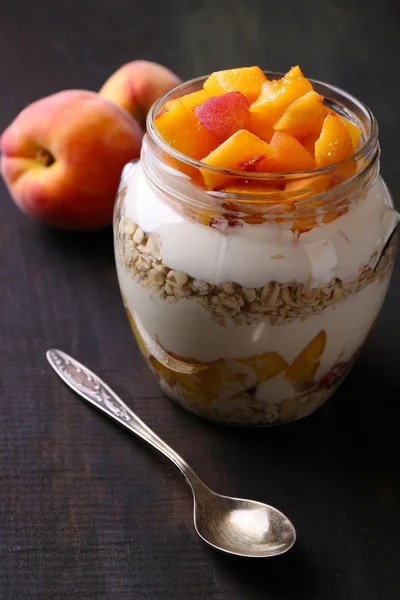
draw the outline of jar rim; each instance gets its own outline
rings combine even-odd
[[[366,139],[359,149],[346,159],[326,166],[308,170],[284,172],[265,172],[245,171],[218,167],[190,157],[176,150],[162,138],[155,125],[155,118],[162,110],[167,101],[180,97],[185,89],[198,86],[204,82],[209,75],[205,75],[189,80],[173,88],[161,96],[152,106],[147,116],[147,133],[154,143],[170,156],[181,163],[197,169],[201,168],[214,173],[222,173],[238,179],[243,178],[255,181],[260,180],[281,181],[285,179],[294,179],[299,180],[331,173],[344,167],[354,161],[358,162],[376,150],[378,139],[378,122],[369,107],[354,96],[341,88],[321,81],[309,78],[315,90],[320,90],[325,99],[332,103],[336,102],[342,113],[354,123],[354,109],[359,113],[357,125],[362,124],[363,133]],[[273,79],[284,77],[283,73],[271,71],[264,71],[265,75]],[[344,101],[351,105],[353,110],[349,109],[344,103]]]

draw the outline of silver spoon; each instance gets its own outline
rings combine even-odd
[[[57,373],[74,391],[138,436],[150,444],[171,460],[181,471],[192,489],[194,501],[194,525],[199,536],[213,548],[226,553],[246,557],[272,557],[288,551],[294,544],[296,537],[294,526],[286,516],[275,508],[260,502],[220,495],[209,489],[198,477],[187,463],[171,448],[164,442],[99,378],[87,368],[60,350],[50,349],[46,354],[48,361]]]

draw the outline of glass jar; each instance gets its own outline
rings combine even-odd
[[[133,330],[141,350],[165,393],[185,408],[208,419],[235,425],[268,425],[292,421],[313,412],[330,397],[347,374],[373,326],[382,305],[392,272],[396,242],[395,230],[399,218],[389,192],[379,174],[379,149],[376,120],[366,106],[342,90],[316,81],[313,88],[325,97],[325,104],[363,128],[363,145],[357,153],[342,163],[308,172],[268,174],[217,169],[179,154],[160,137],[153,122],[167,101],[201,88],[204,77],[181,85],[159,99],[150,111],[140,162],[128,164],[124,170],[115,208],[114,224],[116,263],[123,300]],[[233,184],[228,190],[207,192],[199,185],[200,167]],[[318,185],[329,178],[330,187]],[[266,73],[270,79],[281,75]]]

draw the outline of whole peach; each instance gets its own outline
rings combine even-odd
[[[44,98],[31,104],[20,113],[2,135],[0,140],[1,158],[1,173],[14,200],[21,210],[36,220],[59,228],[80,230],[100,228],[111,222],[115,197],[122,168],[129,161],[139,156],[141,144],[142,130],[134,119],[124,110],[96,93],[82,90],[66,90]]]
[[[115,102],[127,110],[131,115],[135,117],[142,127],[145,128],[146,117],[148,111],[157,98],[177,85],[182,82],[179,77],[166,67],[157,63],[144,60],[135,60],[124,65],[117,70],[105,83],[99,91],[101,95]]]

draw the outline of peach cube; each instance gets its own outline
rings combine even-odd
[[[268,122],[273,125],[277,122],[291,104],[300,97],[308,92],[312,91],[312,85],[305,77],[296,77],[286,76],[281,79],[263,84],[261,93],[255,102],[253,102],[249,109],[250,113],[255,113],[263,115]]]
[[[322,101],[322,97],[317,92],[313,91],[308,92],[290,104],[280,119],[274,126],[275,131],[283,131],[297,138],[301,138],[313,132],[320,132],[327,110]]]
[[[290,70],[286,73],[286,77],[297,78],[304,78],[304,75],[299,66],[300,65],[295,65],[297,66],[292,66]]]
[[[318,167],[322,167],[337,163],[344,160],[353,154],[353,143],[349,132],[337,115],[329,114],[325,117],[319,138],[315,143],[315,159]]]
[[[202,161],[208,165],[225,169],[244,170],[254,170],[256,163],[271,155],[271,150],[268,144],[251,133],[245,130],[239,130],[204,158]],[[221,186],[233,178],[226,174],[202,168],[201,170],[205,184],[208,189],[214,189]]]
[[[357,169],[356,161],[354,159],[350,159],[345,161],[344,163],[336,168],[334,173],[331,176],[331,187],[339,185],[354,175]]]
[[[309,177],[303,180],[297,180],[289,181],[285,186],[285,191],[291,192],[295,192],[299,193],[303,192],[304,197],[312,196],[320,193],[328,189],[330,182],[330,176],[324,175],[317,176]]]
[[[311,197],[321,193],[330,187],[331,179],[330,175],[318,175],[320,176],[307,177],[307,180],[295,180],[288,182],[285,186],[285,191],[297,194],[295,199],[287,200],[293,202]],[[301,234],[310,230],[318,225],[316,215],[308,214],[302,214],[295,218],[293,222],[292,230],[297,231]],[[306,205],[311,209],[319,208],[323,203],[323,199],[313,199]]]
[[[209,96],[214,96],[223,94],[227,92],[235,91],[239,91],[247,97],[250,102],[254,101],[260,93],[262,84],[268,80],[259,67],[254,66],[252,67],[245,67],[221,71],[212,73],[204,83],[203,88]]]
[[[208,96],[204,89],[199,90],[171,100],[166,103],[165,107],[168,111],[172,109],[177,107],[181,102],[186,106],[191,109],[195,108],[207,100]]]
[[[295,359],[285,373],[285,379],[294,383],[308,382],[313,380],[317,372],[320,365],[319,359],[322,355],[325,349],[327,338],[326,332],[322,329],[309,343]]]
[[[155,119],[155,125],[160,134],[167,143],[175,149],[187,156],[195,159],[199,159],[208,154],[217,147],[219,142],[218,138],[204,127],[197,118],[193,111],[181,102],[174,108],[168,112],[157,115]]]
[[[362,132],[361,128],[356,125],[348,119],[347,118],[340,115],[337,115],[340,121],[344,124],[348,131],[352,140],[354,152],[357,148],[359,143]]]
[[[269,143],[274,133],[274,131],[267,114],[267,117],[261,113],[252,112],[248,112],[247,125],[248,130],[256,135],[263,140]]]
[[[243,204],[257,204],[257,196],[262,200],[266,194],[276,194],[282,191],[280,188],[261,180],[260,182],[254,181],[233,181],[223,186],[223,190],[229,193],[237,195],[247,195],[248,199],[243,200]]]
[[[256,167],[256,171],[269,172],[291,172],[311,170],[316,167],[314,159],[296,138],[285,132],[275,132],[272,138],[269,146],[272,151],[266,159],[258,163]]]
[[[319,137],[320,133],[321,132],[313,132],[308,134],[303,138],[299,140],[306,150],[313,156],[315,156],[315,143]]]
[[[242,93],[238,92],[230,92],[210,98],[203,103],[194,110],[196,116],[205,128],[216,135],[222,140],[226,140],[237,131],[246,127],[248,111],[250,104],[246,97]]]
[[[285,370],[289,365],[283,357],[276,352],[272,351],[257,355],[240,361],[254,368],[258,375],[258,383],[261,383],[274,377]]]

